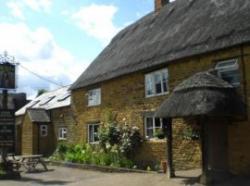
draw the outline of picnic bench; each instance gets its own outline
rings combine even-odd
[[[40,164],[42,165],[45,171],[48,171],[47,165],[45,165],[49,162],[45,160],[42,155],[38,154],[40,155],[27,155],[17,156],[13,155],[9,156],[11,157],[10,161],[12,162],[14,168],[18,170],[22,166],[28,171],[26,172],[31,172],[36,170],[37,165]]]

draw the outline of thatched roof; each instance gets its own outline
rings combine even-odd
[[[226,117],[234,117],[243,116],[244,112],[244,105],[240,97],[236,92],[235,88],[228,83],[212,74],[208,72],[200,72],[185,80],[175,88],[173,92],[162,104],[156,113],[156,117],[178,117],[201,116]]]
[[[108,80],[123,75],[163,64],[166,64],[182,58],[196,55],[230,47],[240,44],[250,42],[250,2],[247,0],[222,0],[218,1],[212,0],[177,0],[166,5],[158,14],[153,12],[149,14],[120,32],[92,63],[70,88],[75,89]]]

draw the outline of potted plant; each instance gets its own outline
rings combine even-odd
[[[189,140],[199,140],[200,138],[200,134],[199,130],[195,130],[191,128],[188,128],[184,130],[183,133],[183,138]]]
[[[156,130],[154,134],[154,138],[155,137],[159,139],[164,139],[165,138],[165,134],[162,129],[158,129],[160,130]]]

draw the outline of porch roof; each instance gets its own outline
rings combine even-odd
[[[32,122],[47,123],[49,123],[51,121],[49,115],[47,111],[43,109],[28,109],[27,112],[29,117]]]
[[[176,87],[171,95],[165,100],[157,111],[156,114],[157,117],[178,117],[201,116],[226,117],[236,117],[244,115],[245,108],[243,102],[234,87],[225,81],[209,72],[201,72],[196,74],[185,80]]]

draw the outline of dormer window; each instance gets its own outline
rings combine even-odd
[[[216,71],[217,69],[218,76],[229,83],[235,87],[241,86],[240,85],[240,76],[239,65],[237,59],[229,59],[231,60],[222,61],[218,62],[215,67]]]

